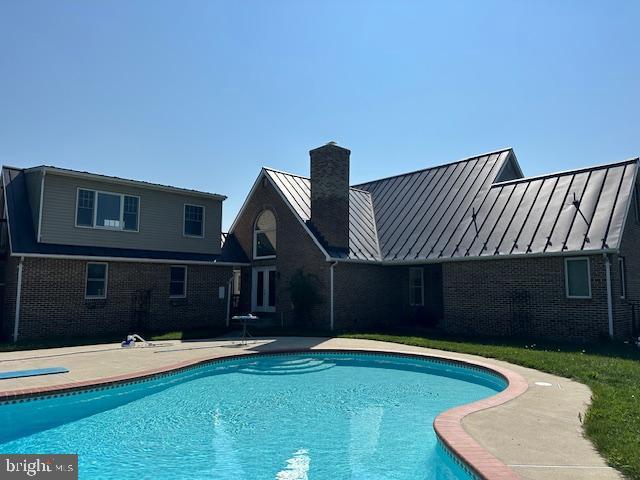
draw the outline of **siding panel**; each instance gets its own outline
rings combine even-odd
[[[73,245],[88,245],[105,247],[142,249],[217,254],[221,252],[221,216],[222,204],[220,200],[143,188],[75,178],[52,174],[47,174],[43,202],[42,235],[41,241],[47,243]],[[139,232],[117,231],[75,227],[76,196],[78,188],[84,188],[140,196]],[[205,225],[203,238],[183,237],[183,209],[185,203],[205,206]]]

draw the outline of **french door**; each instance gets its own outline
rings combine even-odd
[[[270,267],[259,267],[253,268],[252,283],[252,311],[259,312],[275,312],[276,292],[276,268],[272,266]]]

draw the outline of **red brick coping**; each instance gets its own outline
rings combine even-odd
[[[4,391],[0,391],[0,403],[11,402],[20,402],[39,397],[65,395],[85,390],[108,387],[163,376],[201,365],[242,358],[283,354],[310,353],[358,353],[418,358],[479,369],[501,377],[508,382],[507,388],[498,394],[482,400],[452,408],[438,415],[434,421],[434,428],[437,436],[445,447],[449,451],[476,476],[483,480],[514,480],[520,478],[510,468],[487,451],[464,430],[461,422],[463,418],[472,413],[501,405],[523,394],[528,388],[528,383],[522,376],[505,368],[471,360],[461,360],[414,352],[393,352],[370,349],[332,349],[283,349],[260,353],[247,353],[212,357],[203,359],[188,360],[149,370],[91,380],[75,382],[51,386]]]

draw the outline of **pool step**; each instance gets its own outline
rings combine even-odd
[[[285,375],[311,373],[323,371],[333,367],[335,363],[319,359],[305,358],[303,359],[288,360],[280,363],[274,363],[268,362],[248,365],[240,369],[238,372],[255,375]]]

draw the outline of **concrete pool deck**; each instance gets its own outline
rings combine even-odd
[[[589,404],[591,393],[587,387],[574,381],[496,360],[470,355],[391,343],[357,339],[296,337],[253,338],[247,345],[239,345],[237,340],[226,338],[206,340],[172,341],[153,342],[163,346],[142,348],[124,349],[117,344],[96,345],[10,352],[0,352],[0,371],[8,371],[59,366],[69,368],[68,373],[34,377],[0,380],[0,400],[8,394],[32,393],[70,384],[78,387],[97,382],[107,377],[119,377],[123,379],[142,372],[159,371],[167,367],[235,355],[291,350],[321,349],[382,351],[395,353],[420,354],[483,364],[501,369],[507,369],[524,378],[529,387],[525,392],[503,404],[472,413],[462,419],[462,428],[480,445],[524,479],[585,479],[622,479],[621,474],[609,467],[582,433],[581,421]]]

